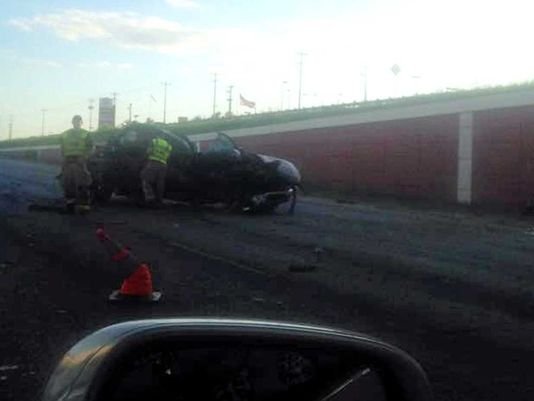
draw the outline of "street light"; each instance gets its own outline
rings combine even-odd
[[[306,53],[302,52],[298,52],[299,58],[299,80],[298,99],[298,107],[300,110],[301,106],[302,88],[303,63],[303,60]]]
[[[368,96],[368,76],[367,65],[365,65],[362,72],[361,71],[361,76],[363,79],[363,101],[366,102],[367,102]]]
[[[94,107],[93,102],[94,104],[94,99],[89,99],[89,107],[88,105],[89,113],[89,131],[91,131],[93,127],[92,124],[92,118]]]
[[[42,115],[42,127],[41,136],[44,136],[45,130],[45,114],[47,110],[48,109],[41,109]]]
[[[163,118],[163,123],[166,123],[167,102],[167,88],[170,84],[170,83],[166,81],[161,84],[164,86],[164,93]]]

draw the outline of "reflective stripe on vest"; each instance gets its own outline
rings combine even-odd
[[[155,138],[152,140],[152,144],[149,150],[148,159],[160,162],[167,165],[167,161],[170,155],[172,150],[172,146],[165,140],[161,138]]]
[[[88,132],[84,130],[80,129],[70,129],[64,133],[62,138],[63,148],[63,157],[76,156],[87,156],[89,152],[89,149],[87,145]]]

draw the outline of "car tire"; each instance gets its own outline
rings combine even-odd
[[[93,193],[94,200],[98,203],[106,203],[110,200],[113,193],[113,188],[102,184],[96,186],[96,188]]]

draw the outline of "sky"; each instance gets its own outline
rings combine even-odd
[[[89,102],[99,103],[97,98],[116,95],[118,123],[128,120],[130,103],[134,119],[163,121],[164,97],[163,82],[167,82],[167,122],[177,121],[178,117],[209,117],[213,110],[214,77],[217,73],[216,110],[224,114],[228,109],[228,87],[233,86],[232,112],[239,114],[253,111],[239,104],[239,96],[255,102],[257,112],[294,108],[298,105],[300,65],[302,59],[301,107],[307,107],[363,100],[366,80],[368,99],[408,96],[414,94],[521,82],[534,79],[533,23],[534,3],[529,1],[455,0],[253,0],[98,0],[86,1],[64,0],[0,0],[0,140],[7,139],[9,120],[13,121],[13,138],[41,135],[44,123],[44,135],[61,132],[69,128],[72,115],[82,114],[85,128],[97,126],[96,108],[90,120]],[[394,64],[400,68],[397,74],[392,72]]]

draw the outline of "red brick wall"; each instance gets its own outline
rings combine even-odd
[[[481,111],[474,114],[473,150],[473,203],[502,204],[513,206],[525,206],[530,199],[534,199],[534,106]]]
[[[234,138],[236,142],[247,150],[285,158],[294,162],[301,171],[305,185],[355,192],[385,194],[456,201],[457,183],[458,114],[360,124],[344,127],[327,128]],[[474,111],[473,126],[473,154],[472,199],[474,203],[522,206],[534,199],[534,106]],[[49,163],[60,163],[59,149],[42,149],[30,155],[24,150],[18,156],[28,158],[33,157]]]
[[[305,184],[327,188],[365,193],[391,194],[412,197],[441,199],[449,201],[456,201],[457,152],[458,140],[458,118],[457,114],[395,121],[368,123],[345,127],[340,127],[235,138],[236,142],[247,150],[285,158],[294,162],[301,171]]]

